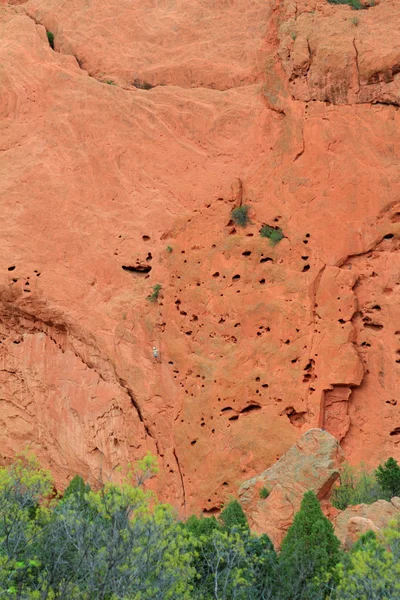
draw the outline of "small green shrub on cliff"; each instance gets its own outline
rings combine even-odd
[[[147,300],[151,302],[156,302],[158,298],[162,287],[161,284],[156,284],[153,286],[153,290],[152,292],[148,297],[147,295]]]
[[[47,32],[47,38],[50,46],[54,51],[54,34],[52,32],[48,31]]]
[[[261,499],[266,499],[269,495],[270,492],[268,490],[265,486],[259,490],[259,495]]]
[[[281,228],[277,227],[273,227],[269,225],[263,225],[260,230],[261,237],[269,239],[271,245],[274,246],[281,241],[284,237],[284,235]]]
[[[361,0],[328,0],[328,3],[336,5],[349,5],[352,9],[357,10],[363,9],[365,8],[360,1]]]
[[[249,206],[243,205],[242,206],[234,208],[231,213],[231,217],[234,223],[239,226],[242,227],[246,227],[246,226],[249,222],[249,218],[248,214],[249,210]]]

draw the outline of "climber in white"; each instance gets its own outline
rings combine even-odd
[[[158,350],[154,345],[153,350],[153,356],[156,361],[159,362],[159,352]]]

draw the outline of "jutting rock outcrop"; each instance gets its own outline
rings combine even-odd
[[[260,475],[243,483],[239,491],[239,498],[248,516],[250,525],[255,531],[267,533],[273,542],[275,546],[279,546],[287,530],[292,523],[295,514],[298,510],[305,492],[312,489],[321,501],[328,496],[334,483],[338,479],[340,466],[344,459],[343,453],[336,438],[327,432],[320,429],[311,429],[303,435],[279,461]]]
[[[390,456],[400,459],[399,371],[400,367],[400,178],[399,53],[400,7],[396,0],[387,0],[359,12],[321,0],[232,0],[228,1],[78,0],[0,0],[0,199],[2,222],[0,241],[0,450],[3,463],[28,444],[46,467],[50,467],[60,490],[76,472],[95,484],[150,450],[158,457],[161,473],[154,483],[162,499],[173,502],[183,516],[193,511],[213,514],[240,484],[276,463],[307,430],[322,427],[338,439],[349,462],[369,461],[373,465]],[[242,229],[230,221],[233,206],[248,205],[250,223]],[[284,238],[274,246],[258,233],[263,224],[281,228]],[[162,287],[155,302],[147,300],[156,284]],[[153,359],[152,347],[159,349],[159,363]]]

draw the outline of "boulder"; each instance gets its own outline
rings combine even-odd
[[[247,514],[250,525],[256,532],[266,532],[276,547],[279,546],[299,507],[304,494],[307,490],[313,490],[321,501],[327,496],[339,475],[339,467],[343,460],[343,453],[337,440],[329,433],[321,429],[311,429],[304,434],[299,439],[279,461],[260,475],[243,483],[239,491],[239,498]],[[264,487],[269,494],[266,498],[262,498]]]
[[[358,539],[363,534],[370,530],[377,533],[382,529],[388,526],[390,522],[400,515],[400,498],[395,497],[389,502],[384,500],[380,500],[370,505],[364,504],[349,507],[345,510],[339,513],[334,520],[335,532],[345,549],[348,550]]]

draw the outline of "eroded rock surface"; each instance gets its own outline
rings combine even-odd
[[[76,471],[93,482],[151,449],[159,458],[158,492],[184,513],[195,510],[215,512],[240,483],[274,464],[306,430],[321,426],[341,440],[347,459],[375,463],[391,455],[400,460],[398,395],[400,360],[400,171],[400,122],[398,106],[399,5],[391,0],[359,12],[318,0],[236,0],[214,3],[209,0],[141,2],[35,0],[10,2],[0,1],[0,150],[2,229],[0,240],[0,406],[1,452],[4,462],[28,444],[52,470],[61,489]],[[250,206],[250,224],[244,230],[230,224],[230,210],[241,202]],[[281,227],[285,237],[275,247],[258,234],[262,224]],[[146,300],[156,283],[163,286],[157,303]],[[54,33],[54,52],[48,44],[46,30]],[[153,361],[152,346],[159,348],[161,362]]]

